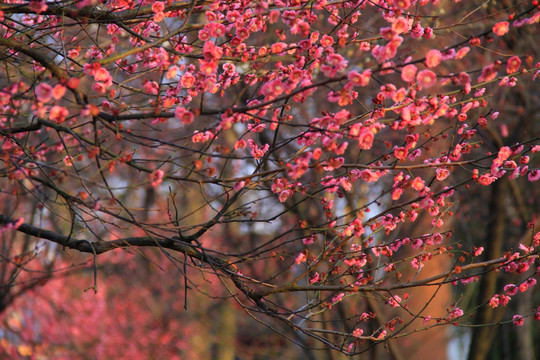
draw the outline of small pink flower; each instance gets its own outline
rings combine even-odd
[[[271,45],[271,51],[273,54],[277,54],[283,52],[287,48],[287,44],[283,42],[279,42]]]
[[[218,62],[216,61],[207,61],[200,59],[199,60],[199,66],[201,73],[205,74],[205,75],[209,76],[213,74],[217,71],[218,66]]]
[[[198,34],[198,38],[202,41],[207,41],[211,38],[210,33],[207,29],[203,28],[204,29],[199,30]]]
[[[281,191],[278,197],[278,200],[282,203],[284,202],[293,195],[293,192],[290,190],[284,190],[282,191]]]
[[[339,293],[339,294],[332,298],[332,304],[334,304],[341,301],[344,298],[345,294],[343,293]]]
[[[73,164],[72,157],[68,156],[65,156],[63,160],[63,161],[65,165],[70,167],[74,165]]]
[[[395,188],[392,193],[392,200],[397,201],[401,196],[403,192],[403,189],[401,188]]]
[[[456,54],[454,58],[454,60],[459,60],[465,57],[470,50],[470,48],[468,47],[464,47],[460,49],[459,49]]]
[[[315,274],[310,277],[309,282],[311,284],[313,284],[319,281],[320,279],[320,275],[317,271]]]
[[[497,69],[494,64],[491,64],[484,67],[483,67],[481,75],[478,77],[478,81],[481,82],[487,82],[493,80],[497,75],[498,70]]]
[[[243,139],[236,141],[235,146],[234,144],[234,148],[235,150],[245,148],[247,145],[246,141]]]
[[[303,253],[299,253],[295,260],[295,263],[298,264],[303,263],[301,262],[306,262],[307,260],[307,259],[306,255],[302,252]]]
[[[408,151],[406,148],[402,147],[398,147],[394,149],[394,155],[397,159],[401,161],[405,161],[408,153]]]
[[[326,58],[326,64],[322,65],[321,69],[325,75],[325,76],[329,77],[333,77],[347,66],[348,61],[340,55],[336,53],[331,53]]]
[[[334,53],[327,55],[326,60],[327,64],[338,69],[342,69],[345,68],[348,62],[345,58],[339,54],[335,53]]]
[[[519,245],[519,249],[523,251],[528,254],[533,252],[534,250],[534,246],[532,246],[530,247],[525,245],[521,243]]]
[[[163,182],[164,175],[164,171],[160,169],[158,169],[150,174],[151,185],[155,187]]]
[[[423,244],[423,240],[418,238],[411,240],[411,247],[412,249],[416,249],[420,248]]]
[[[505,35],[509,30],[509,22],[505,21],[497,23],[493,26],[493,31],[496,35],[501,36]]]
[[[398,295],[395,295],[388,300],[388,304],[394,308],[397,307],[399,307],[402,300]]]
[[[38,102],[39,101],[43,103],[47,103],[48,102],[52,99],[53,95],[53,89],[49,84],[45,83],[41,83],[36,87],[35,91]]]
[[[60,84],[57,84],[53,89],[52,93],[52,97],[57,100],[60,100],[64,95],[66,91],[66,87]]]
[[[396,0],[398,1],[394,1],[394,5],[403,10],[408,9],[411,5],[411,0]]]
[[[431,39],[433,35],[433,29],[429,26],[425,28],[422,37],[427,39]]]
[[[190,111],[182,107],[177,107],[175,110],[175,118],[180,120],[181,124],[186,125],[191,124],[194,120],[194,114]]]
[[[439,218],[440,219],[433,219],[432,221],[432,225],[438,228],[442,227],[444,225],[444,221],[443,220]]]
[[[67,87],[69,87],[71,89],[76,89],[78,86],[80,82],[81,81],[77,78],[73,77],[69,79],[68,79],[67,83]]]
[[[418,258],[414,258],[411,262],[411,266],[416,269],[419,270],[424,267],[424,264],[419,261]]]
[[[371,47],[371,44],[369,42],[363,41],[359,43],[359,50],[366,52],[370,51]]]
[[[274,98],[282,94],[285,90],[284,84],[281,81],[277,79],[267,82],[261,89],[261,94],[265,95],[265,96]]]
[[[503,161],[508,159],[512,154],[512,150],[508,146],[504,146],[500,148],[497,157],[497,159],[499,159]]]
[[[371,70],[366,70],[361,73],[361,74],[356,71],[351,71],[348,75],[348,80],[356,86],[367,86],[369,82],[371,75]]]
[[[159,86],[157,82],[153,81],[145,81],[143,85],[143,89],[145,93],[152,95],[157,95],[159,92]]]
[[[417,68],[414,64],[410,64],[403,67],[401,74],[401,78],[405,81],[408,82],[412,82],[415,78],[417,72]]]
[[[326,171],[332,171],[339,168],[343,165],[344,161],[344,159],[343,157],[339,157],[337,158],[329,159],[322,168]]]
[[[425,186],[425,182],[420,177],[416,177],[411,183],[411,187],[416,190],[419,191],[421,191]]]
[[[489,303],[490,307],[495,308],[497,308],[499,305],[499,297],[498,295],[494,295],[490,300]]]
[[[405,32],[409,31],[412,26],[412,19],[410,20],[404,17],[398,17],[392,24],[392,30],[397,34],[405,33]]]
[[[180,83],[182,87],[187,89],[192,88],[195,84],[196,79],[195,78],[190,72],[186,72],[182,77]]]
[[[361,130],[358,138],[359,146],[361,149],[368,150],[372,147],[374,139],[374,135],[372,131],[367,128],[362,128]]]
[[[162,2],[154,2],[156,3],[152,4],[152,10],[154,13],[158,13],[163,12],[165,8],[165,4]]]
[[[165,15],[163,12],[158,12],[160,13],[156,13],[152,19],[155,23],[159,23],[160,22],[164,19]]]
[[[436,177],[438,181],[441,181],[445,179],[450,175],[450,171],[446,169],[442,168],[438,168],[436,171]]]
[[[223,50],[221,47],[217,46],[212,42],[211,41],[207,41],[203,46],[203,56],[205,61],[211,62],[215,62],[221,58],[223,54]],[[217,63],[216,62],[216,67],[217,67]]]
[[[506,137],[510,136],[509,135],[509,133],[508,128],[506,124],[501,124],[500,127],[501,136]]]
[[[458,307],[454,307],[456,308],[453,308],[449,315],[449,320],[452,320],[460,317],[463,316],[464,313],[463,310]]]
[[[514,284],[508,284],[504,286],[504,290],[506,294],[512,296],[516,294],[518,290],[518,287]]]
[[[492,183],[496,180],[496,177],[490,175],[486,173],[486,174],[481,175],[478,179],[478,182],[482,185],[486,186],[491,184]]]
[[[430,70],[425,70],[418,72],[417,76],[417,80],[420,86],[424,88],[428,88],[434,86],[436,82],[437,77],[435,73]]]
[[[376,316],[373,314],[367,313],[365,312],[361,314],[359,318],[361,322],[362,321],[367,321],[371,318]]]
[[[95,93],[100,94],[104,94],[106,91],[106,87],[103,83],[99,82],[92,84],[92,89]]]
[[[511,299],[509,296],[505,295],[499,295],[498,300],[499,298],[499,302],[502,306],[506,306]]]
[[[170,79],[174,78],[177,74],[179,70],[179,68],[175,65],[171,67],[167,70],[166,77],[168,79]]]
[[[333,45],[334,41],[334,40],[332,37],[325,34],[326,35],[323,35],[320,41],[321,46],[324,47],[329,47]]]
[[[69,114],[69,112],[66,108],[59,106],[53,106],[50,110],[49,115],[49,119],[56,122],[57,123],[62,123],[66,118]]]
[[[105,68],[99,67],[94,73],[94,79],[97,81],[107,82],[111,77],[110,73]]]
[[[315,235],[311,235],[311,236],[304,238],[302,241],[304,245],[308,246],[314,243],[315,237]]]
[[[414,24],[411,30],[411,37],[417,39],[423,36],[425,30],[424,29],[420,24],[421,23],[418,23]]]
[[[474,247],[473,250],[473,254],[474,256],[478,256],[483,253],[484,249],[484,247],[480,247],[478,248]]]
[[[31,0],[29,4],[29,8],[33,11],[39,14],[46,11],[48,7],[44,0]]]
[[[528,179],[530,182],[534,182],[539,180],[540,178],[540,170],[533,170],[528,173]]]
[[[508,74],[517,72],[519,70],[521,63],[521,61],[519,57],[517,56],[513,56],[509,58],[506,67],[506,71]]]
[[[192,141],[195,143],[206,142],[215,138],[215,134],[210,131],[206,131],[202,132],[196,130],[193,135],[192,137]]]
[[[518,326],[522,326],[524,324],[524,320],[522,316],[520,315],[514,315],[512,320],[514,324],[514,325]]]
[[[237,182],[236,182],[233,188],[236,191],[238,191],[245,187],[245,181],[239,181]]]
[[[358,328],[357,328],[353,331],[352,335],[357,338],[360,338],[362,336],[363,332],[363,330]]]
[[[421,149],[414,149],[409,155],[409,160],[412,161],[413,161],[422,154],[422,153]]]
[[[259,147],[253,140],[249,139],[248,140],[248,144],[251,149],[251,152],[255,159],[258,160],[262,158],[268,150],[269,148],[269,144],[265,144],[263,147]]]
[[[439,65],[442,59],[442,54],[439,50],[433,49],[429,51],[428,51],[426,55],[426,61],[425,59],[426,67],[431,68],[435,67]]]
[[[540,305],[536,310],[533,316],[533,319],[537,321],[539,321],[540,319]]]

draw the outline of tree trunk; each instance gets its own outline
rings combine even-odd
[[[507,189],[507,180],[503,178],[495,183],[492,188],[491,200],[489,206],[490,212],[488,226],[486,235],[487,253],[486,255],[488,259],[496,259],[502,257],[502,248],[504,236],[506,208],[505,204]],[[498,272],[490,271],[480,278],[479,293],[476,304],[485,304],[477,310],[475,318],[475,324],[479,325],[492,323],[500,321],[504,313],[504,308],[493,309],[487,304],[493,295],[496,293]],[[474,327],[471,343],[469,350],[468,360],[486,360],[492,346],[492,342],[497,332],[497,327],[489,326]]]

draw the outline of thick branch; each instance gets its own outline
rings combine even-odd
[[[214,256],[198,250],[189,244],[180,240],[169,238],[145,237],[134,237],[126,238],[105,242],[97,242],[72,238],[49,230],[43,229],[24,223],[15,229],[17,231],[42,239],[48,240],[64,247],[79,251],[83,253],[88,253],[98,255],[115,249],[126,248],[134,246],[139,247],[157,247],[171,250],[179,252],[205,263],[230,278],[238,289],[258,306],[262,310],[266,313],[270,314],[275,313],[275,310],[269,308],[260,296],[254,296],[252,289],[247,286],[242,282],[241,277],[237,274],[237,270],[226,261]],[[16,220],[2,214],[0,214],[0,225],[15,224]]]
[[[84,253],[101,254],[112,250],[134,246],[141,247],[161,247],[180,252],[216,267],[228,267],[227,262],[216,257],[201,252],[186,243],[172,239],[163,239],[147,237],[134,237],[126,238],[105,242],[93,242],[69,237],[56,232],[40,228],[24,223],[15,230],[42,239],[48,240],[64,247],[79,251]],[[13,224],[17,221],[5,215],[0,214],[0,224],[6,225]]]

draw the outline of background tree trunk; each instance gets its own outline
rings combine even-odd
[[[505,203],[508,189],[507,180],[503,178],[495,183],[492,188],[489,206],[490,211],[485,243],[487,247],[486,252],[486,257],[490,259],[500,258],[502,254],[506,216],[506,205]],[[493,309],[487,304],[491,298],[497,291],[497,281],[499,274],[493,271],[489,271],[481,277],[479,288],[479,293],[475,303],[482,304],[476,313],[475,322],[476,325],[495,323],[501,320],[504,313],[504,307]],[[486,360],[492,346],[492,342],[497,332],[497,327],[488,326],[474,327],[468,358],[470,360]]]

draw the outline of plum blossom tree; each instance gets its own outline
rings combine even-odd
[[[1,266],[0,308],[3,312],[0,351],[14,358],[213,358],[256,357],[248,348],[265,349],[268,344],[298,344],[285,353],[317,360],[320,350],[351,355],[370,353],[378,358],[407,359],[430,350],[446,356],[445,348],[460,329],[472,329],[470,359],[485,359],[497,334],[493,326],[502,324],[520,339],[507,346],[532,349],[533,322],[540,319],[540,305],[532,292],[540,273],[538,212],[539,92],[535,82],[540,73],[536,43],[540,13],[538,1],[380,0],[208,0],[176,1],[119,0],[21,1],[0,2],[0,46],[3,50],[0,84]],[[520,349],[523,360],[535,357],[533,352]],[[251,336],[260,330],[263,340]]]

